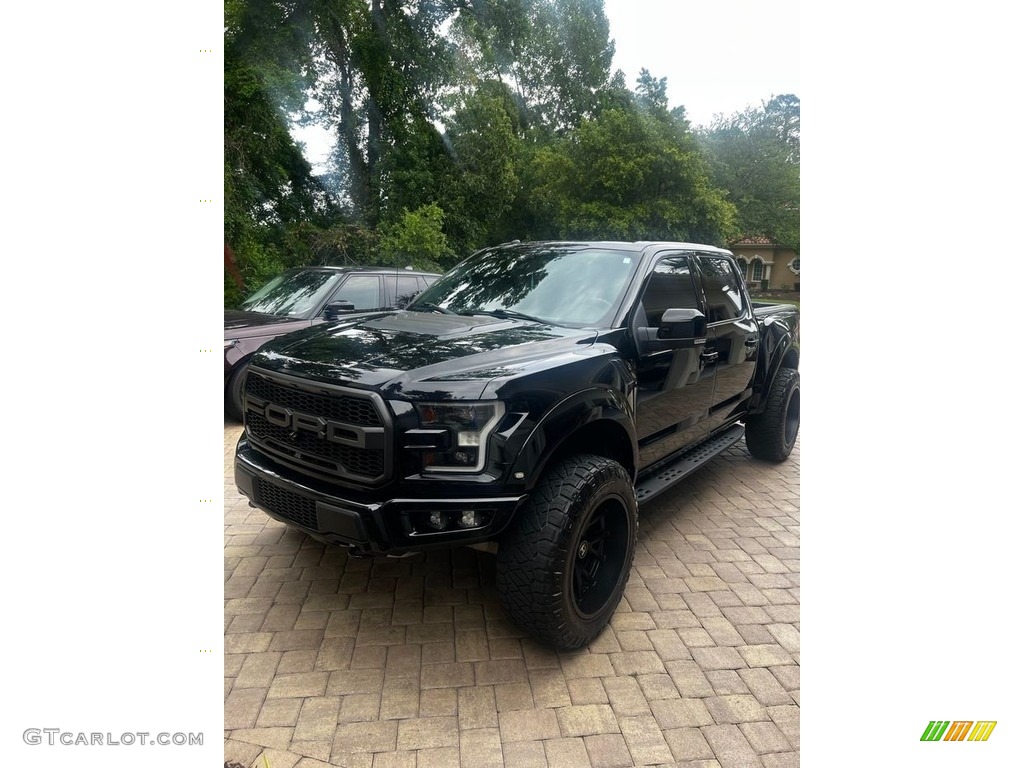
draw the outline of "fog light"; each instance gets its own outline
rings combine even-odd
[[[435,510],[430,513],[428,520],[429,525],[435,529],[440,531],[447,527],[449,520],[448,513],[440,510]]]
[[[476,511],[470,510],[463,510],[457,523],[460,528],[475,528],[483,524],[480,516]]]

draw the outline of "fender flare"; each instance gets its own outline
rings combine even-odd
[[[630,460],[626,470],[635,477],[637,464],[639,459],[634,421],[632,417],[633,407],[627,395],[612,389],[594,387],[572,394],[549,409],[534,426],[523,442],[512,463],[511,473],[523,472],[525,476],[523,482],[528,490],[533,488],[553,458],[582,429],[591,425],[605,423],[612,429],[619,428],[628,442],[627,450],[618,452],[628,456]],[[608,454],[599,450],[594,450],[603,456]]]
[[[792,331],[787,331],[787,333],[781,338],[776,346],[771,360],[769,364],[769,371],[768,381],[773,380],[782,366],[782,362],[794,347],[794,341]]]
[[[799,359],[799,348],[795,341],[792,329],[786,329],[773,346],[770,358],[764,364],[764,376],[760,390],[762,394],[758,395],[757,402],[753,404],[749,412],[752,415],[760,412],[763,407],[763,393],[767,392],[782,366],[783,362],[789,353],[794,350]]]

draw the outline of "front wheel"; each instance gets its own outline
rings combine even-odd
[[[798,371],[791,369],[779,369],[769,391],[765,408],[760,414],[750,417],[746,423],[745,436],[749,452],[756,458],[774,462],[781,462],[789,456],[795,444],[799,428],[800,416],[800,379]]]
[[[239,422],[243,420],[242,388],[244,383],[244,379],[248,365],[248,363],[243,363],[234,370],[229,377],[225,389],[225,411],[228,417]]]
[[[551,469],[534,490],[501,544],[497,556],[496,580],[502,602],[515,623],[541,641],[560,649],[576,649],[585,645],[602,631],[619,603],[630,572],[637,539],[638,517],[637,502],[630,476],[618,462],[602,457],[585,455],[567,459]]]

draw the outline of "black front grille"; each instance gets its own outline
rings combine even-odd
[[[334,396],[308,392],[281,384],[259,375],[248,375],[247,380],[246,391],[255,397],[295,411],[318,416],[352,425],[376,427],[382,426],[382,421],[371,400],[350,396]]]
[[[314,500],[303,497],[258,478],[255,478],[257,499],[262,507],[280,516],[312,530],[318,530],[316,509]]]
[[[246,416],[246,428],[249,435],[257,440],[312,464],[320,466],[323,471],[338,474],[348,473],[371,479],[380,476],[384,470],[384,450],[362,449],[326,441],[307,431],[292,432],[287,428],[271,424],[260,414],[250,411]],[[301,455],[295,455],[292,451],[296,451]]]
[[[280,374],[269,374],[250,367],[246,380],[246,431],[255,446],[304,473],[320,478],[345,480],[359,484],[372,485],[385,481],[390,474],[390,422],[380,398],[373,394],[329,385],[323,385]]]

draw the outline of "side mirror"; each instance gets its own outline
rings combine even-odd
[[[705,344],[707,339],[707,321],[703,313],[695,309],[668,309],[663,314],[658,327],[641,327],[636,329],[637,340],[642,348],[649,352],[699,347]]]
[[[336,301],[328,304],[323,312],[327,320],[333,320],[342,314],[356,311],[353,303],[344,301]]]
[[[695,309],[667,309],[662,316],[657,333],[657,339],[690,339],[707,338],[707,321],[703,313]]]

